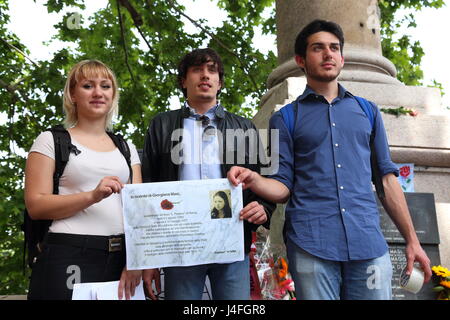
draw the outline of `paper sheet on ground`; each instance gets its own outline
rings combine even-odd
[[[118,291],[119,281],[112,281],[110,282],[104,282],[82,283],[74,284],[72,298],[72,300],[119,300]],[[131,300],[146,300],[143,287],[143,281],[135,288],[135,295],[131,297]],[[125,299],[125,292],[122,298]]]

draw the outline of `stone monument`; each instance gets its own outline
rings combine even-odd
[[[267,81],[268,91],[261,100],[261,108],[254,118],[255,125],[261,129],[266,129],[271,114],[294,99],[303,92],[306,82],[301,70],[294,62],[294,44],[296,35],[307,24],[316,18],[334,21],[342,26],[345,37],[344,53],[345,65],[339,77],[340,83],[353,94],[362,96],[374,102],[381,108],[397,108],[401,106],[415,109],[419,114],[415,117],[407,115],[397,117],[382,112],[382,115],[386,129],[393,161],[397,163],[415,163],[415,192],[434,193],[438,228],[440,237],[439,252],[442,265],[450,267],[450,114],[441,104],[440,91],[435,88],[407,86],[396,79],[396,70],[394,65],[382,55],[381,46],[378,2],[374,0],[276,0],[278,66],[269,76]],[[285,216],[280,205],[271,224],[271,242],[282,243],[281,228]]]

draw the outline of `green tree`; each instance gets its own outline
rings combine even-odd
[[[24,158],[16,154],[15,150],[23,139],[33,139],[28,130],[21,130],[14,125],[17,115],[22,114],[27,117],[24,105],[33,104],[34,98],[27,87],[28,81],[27,76],[32,72],[33,66],[26,62],[27,49],[20,43],[19,39],[8,31],[5,26],[9,21],[9,17],[6,13],[8,8],[7,1],[0,0],[0,61],[0,95],[1,117],[9,119],[0,126],[0,152],[1,156],[0,171],[0,284],[0,293],[25,292],[25,278],[21,266],[21,258],[23,243],[23,236],[20,231],[21,217],[21,212],[24,208],[21,175],[25,163]]]
[[[384,56],[393,62],[397,69],[397,78],[405,84],[414,86],[423,85],[423,72],[421,68],[422,57],[424,56],[424,52],[419,41],[413,41],[409,35],[403,35],[398,38],[398,30],[403,24],[410,28],[417,28],[415,20],[414,13],[407,11],[412,9],[416,12],[421,10],[425,7],[436,8],[440,8],[445,5],[443,0],[424,1],[422,0],[400,0],[396,1],[380,0],[379,5],[381,16],[381,26],[382,52]],[[435,81],[433,86],[440,88],[442,93],[442,86]],[[399,17],[396,15],[401,9],[406,13]]]
[[[0,294],[10,294],[25,293],[27,286],[27,276],[22,274],[23,235],[20,231],[23,208],[23,179],[25,159],[19,150],[28,150],[37,135],[50,126],[62,122],[62,91],[67,73],[72,65],[83,59],[98,59],[106,62],[115,71],[121,89],[120,110],[119,120],[115,128],[136,144],[138,148],[142,147],[144,134],[150,120],[156,113],[168,110],[171,97],[183,97],[176,84],[177,63],[183,55],[194,48],[206,45],[217,50],[224,60],[226,78],[220,100],[230,111],[244,115],[251,115],[265,89],[266,76],[276,65],[276,57],[272,52],[264,54],[253,48],[252,41],[256,28],[266,22],[261,16],[262,11],[273,1],[221,1],[217,3],[229,13],[221,28],[213,29],[202,20],[192,22],[197,25],[197,33],[191,34],[185,33],[182,18],[186,18],[184,7],[176,1],[156,0],[149,1],[109,0],[106,8],[99,10],[87,21],[88,27],[80,28],[66,23],[74,14],[84,8],[84,0],[47,0],[46,5],[48,12],[60,13],[67,7],[72,11],[62,15],[61,20],[55,27],[57,31],[56,40],[75,44],[75,49],[64,48],[57,52],[50,61],[31,62],[25,57],[30,53],[6,27],[9,20],[7,0],[0,0],[0,54],[2,61],[0,68],[0,110],[7,121],[0,124],[2,158],[1,162],[0,209]],[[242,108],[246,98],[252,100]]]
[[[275,34],[274,0],[215,0],[217,4],[228,14],[222,26],[215,28],[209,27],[204,19],[196,21],[187,16],[181,1],[167,0],[109,0],[107,7],[98,11],[87,22],[87,27],[78,28],[68,27],[67,21],[74,13],[83,11],[85,0],[47,0],[45,4],[49,12],[61,13],[67,7],[72,11],[61,16],[61,20],[55,27],[58,32],[54,40],[75,44],[75,50],[68,46],[55,53],[51,60],[33,62],[27,57],[30,53],[17,37],[6,28],[10,18],[8,14],[8,0],[0,0],[0,117],[5,120],[0,122],[0,294],[22,294],[26,292],[29,270],[22,272],[23,234],[20,230],[23,208],[23,181],[25,161],[23,150],[28,150],[37,135],[48,127],[62,121],[62,91],[67,73],[71,66],[82,59],[98,59],[106,62],[116,73],[121,90],[119,122],[114,127],[135,143],[138,148],[142,147],[144,134],[149,121],[156,113],[167,110],[172,97],[183,97],[176,84],[177,64],[182,55],[195,48],[207,45],[217,50],[224,60],[225,70],[225,83],[220,98],[223,105],[230,111],[250,117],[258,107],[258,102],[266,90],[265,83],[268,75],[277,65],[274,52],[262,53],[252,45],[256,28],[261,28],[265,34]],[[412,44],[406,40],[398,43],[392,40],[399,23],[394,22],[394,13],[403,6],[419,9],[423,7],[441,7],[443,1],[380,1],[382,17],[383,52],[399,68],[399,78],[407,84],[417,84],[412,81],[422,78],[420,60],[423,54],[419,44]],[[187,19],[197,27],[195,34],[185,33],[183,19]],[[263,17],[262,12],[268,8],[272,11],[270,17]],[[405,61],[413,61],[414,69],[410,68]]]

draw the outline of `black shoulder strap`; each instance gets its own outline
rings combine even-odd
[[[62,125],[58,125],[49,129],[52,133],[54,141],[55,155],[55,169],[53,177],[53,194],[59,194],[59,181],[61,177],[69,159],[70,152],[74,151],[77,155],[78,149],[72,145],[70,135],[66,129]]]
[[[128,144],[125,140],[121,134],[115,134],[111,132],[107,131],[107,133],[126,160],[127,164],[129,168],[130,176],[129,174],[130,179],[130,183],[132,183],[133,179],[133,174],[131,166],[131,153]]]

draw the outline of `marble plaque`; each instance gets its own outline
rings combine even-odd
[[[437,294],[432,289],[436,284],[431,281],[423,285],[422,289],[416,294],[406,291],[400,287],[400,276],[402,269],[406,266],[405,245],[403,244],[397,244],[389,243],[389,250],[393,269],[392,286],[392,296],[393,300],[434,300],[437,298]],[[440,265],[440,258],[438,245],[428,245],[426,244],[421,246],[425,251],[431,262],[431,266],[436,265]]]
[[[244,250],[243,222],[238,218],[243,205],[241,184],[237,187],[232,186],[227,179],[208,179],[206,180],[197,180],[155,183],[128,184],[121,191],[122,195],[127,258],[127,268],[131,270],[177,266],[187,266],[214,263],[226,263],[244,260]]]
[[[415,229],[416,233],[421,244],[439,244],[440,242],[437,221],[434,197],[434,193],[411,193],[405,192],[405,196],[409,210]],[[380,213],[380,222],[381,228],[387,242],[392,243],[404,243],[404,239],[384,209],[381,203],[376,196],[377,203]]]

